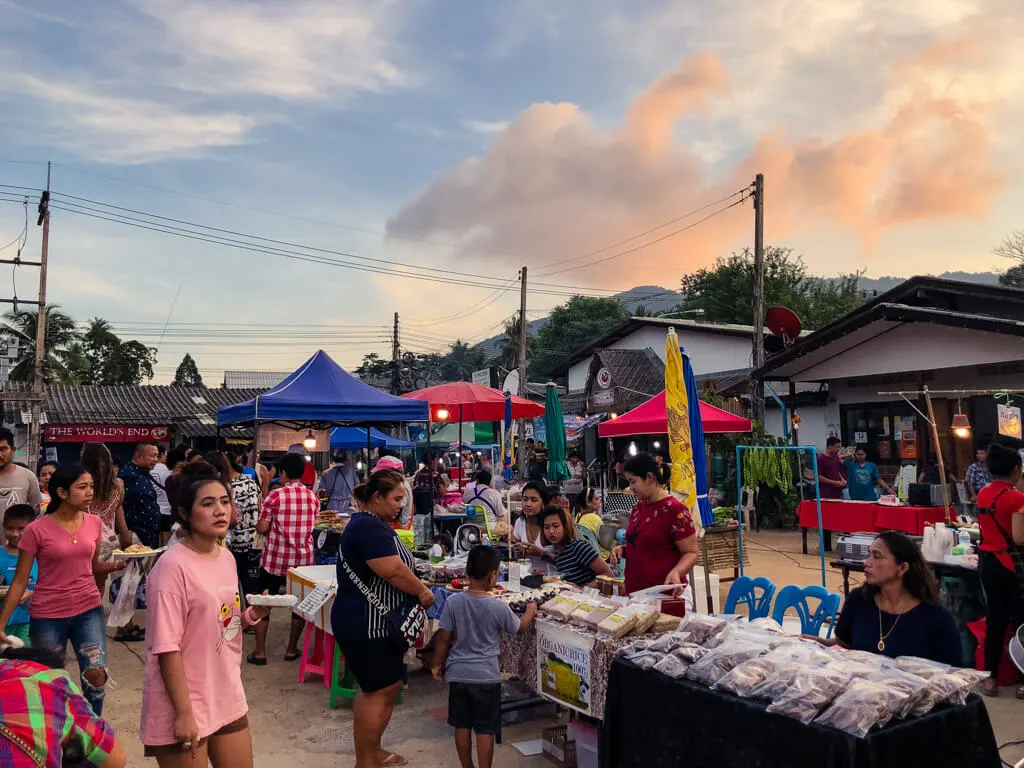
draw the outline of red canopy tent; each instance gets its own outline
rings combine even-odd
[[[664,390],[643,404],[615,419],[603,422],[599,426],[599,436],[603,438],[653,434],[667,434],[666,396]],[[699,406],[705,434],[714,433],[732,433],[749,432],[752,428],[750,420],[700,401]]]
[[[429,402],[431,421],[473,422],[477,421],[484,422],[503,421],[505,414],[505,398],[504,393],[496,389],[467,382],[454,382],[426,388],[402,395],[405,398],[423,400]],[[512,419],[540,417],[544,415],[544,406],[514,395],[512,395]],[[443,410],[448,411],[447,415],[442,419],[438,412]]]

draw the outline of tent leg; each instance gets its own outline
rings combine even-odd
[[[826,581],[824,540],[821,505],[820,488],[817,457],[817,450],[813,445],[811,448],[811,458],[814,468],[815,493],[816,499],[819,540],[819,549],[821,576],[822,587],[826,587]]]
[[[432,460],[431,437],[430,422],[428,419],[426,433],[426,453],[424,457],[424,463],[426,467],[430,468],[430,483],[432,498],[432,502],[429,515],[429,533],[428,548],[433,545],[435,536],[434,509],[434,478],[432,468]]]
[[[736,470],[737,478],[737,497],[738,543],[739,572],[740,576],[744,576],[743,551],[743,532],[744,524],[742,508],[742,452],[745,446],[736,446],[736,456],[737,466]]]

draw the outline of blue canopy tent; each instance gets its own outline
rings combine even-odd
[[[369,442],[366,429],[357,427],[339,427],[332,430],[330,440],[330,449],[335,450],[360,449],[370,444],[373,448],[383,448],[393,450],[410,449],[414,448],[414,443],[390,436],[374,428],[370,428]]]

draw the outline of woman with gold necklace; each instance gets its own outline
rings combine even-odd
[[[837,644],[845,648],[878,653],[889,657],[914,656],[956,666],[964,664],[959,634],[953,616],[939,604],[938,587],[916,544],[904,534],[890,531],[879,535],[870,546],[868,559],[865,563],[865,585],[849,593],[839,619],[834,640],[821,642],[828,645]]]

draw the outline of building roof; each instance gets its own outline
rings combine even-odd
[[[291,371],[263,371],[238,370],[224,372],[224,387],[230,389],[269,389],[274,387],[290,375]]]
[[[920,323],[959,329],[1024,337],[1024,291],[929,277],[914,277],[809,335],[796,344],[770,358],[757,373],[763,378],[794,379],[811,368],[899,329],[909,323]],[[1016,354],[1016,350],[1007,348],[1007,353]]]
[[[238,389],[166,386],[78,386],[46,385],[44,393],[44,418],[47,424],[123,424],[169,425],[175,429],[175,439],[216,435],[217,409],[222,406],[238,404],[253,398],[263,391],[259,389]],[[14,389],[9,386],[4,392],[3,403],[5,421],[23,424],[30,405],[18,397],[26,392],[22,386]]]
[[[644,327],[653,326],[666,328],[673,327],[681,331],[748,337],[754,332],[752,326],[703,322],[690,319],[672,318],[633,317],[601,336],[589,342],[578,351],[564,359],[552,372],[552,376],[562,376],[575,364],[594,354],[597,348],[606,348]]]
[[[636,399],[644,401],[664,389],[665,383],[664,363],[650,347],[642,350],[630,349],[601,349],[595,350],[599,366],[609,369],[612,385],[629,395],[628,400]]]

